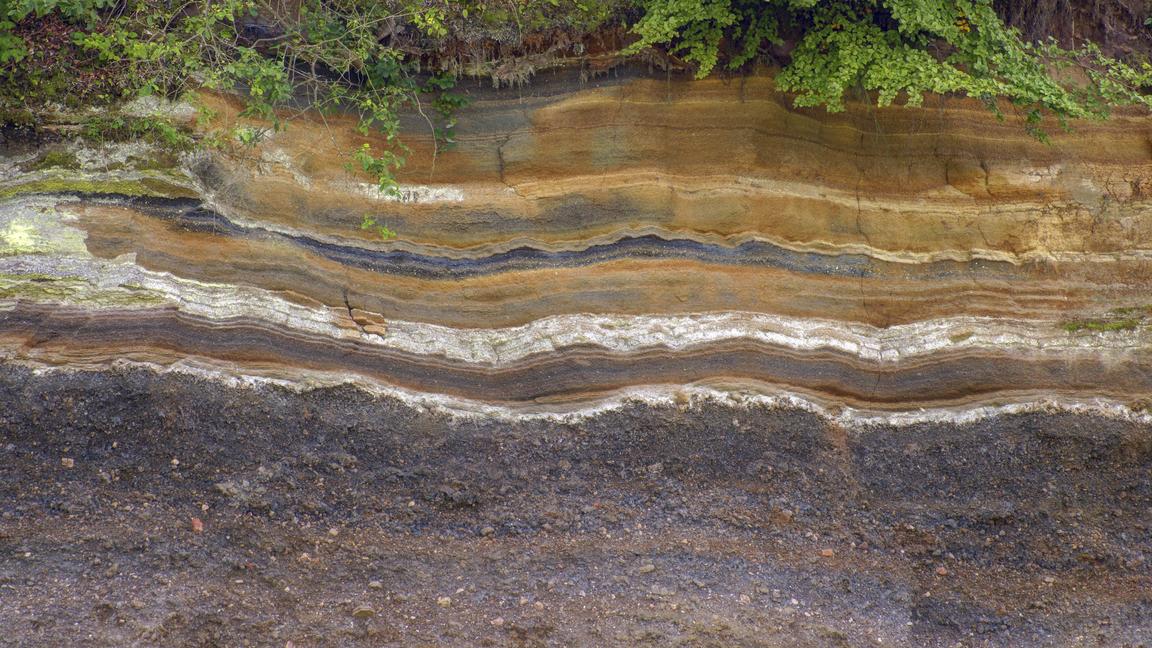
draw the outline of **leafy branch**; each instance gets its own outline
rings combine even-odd
[[[1063,125],[1068,118],[1102,118],[1116,105],[1152,106],[1147,90],[1152,83],[1152,65],[1131,65],[1105,56],[1091,42],[1076,50],[1064,50],[1053,42],[1033,43],[1024,41],[1016,30],[1006,26],[986,0],[639,0],[645,13],[632,27],[639,40],[625,51],[634,53],[651,46],[664,46],[694,65],[700,78],[712,72],[727,50],[727,67],[734,70],[762,55],[768,45],[785,46],[784,32],[793,40],[790,58],[775,81],[780,89],[795,93],[796,106],[824,106],[831,112],[844,110],[844,97],[856,89],[875,94],[878,106],[890,105],[902,98],[906,105],[920,106],[926,93],[957,94],[979,99],[999,114],[997,100],[1005,99],[1024,114],[1026,129],[1043,138],[1039,125],[1045,115],[1055,116]],[[1068,73],[1075,67],[1081,74]]]

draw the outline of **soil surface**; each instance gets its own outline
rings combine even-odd
[[[42,374],[7,367],[0,374],[0,646],[858,646],[1150,646],[1152,637],[1152,430],[1127,422],[1064,414],[1006,416],[960,427],[944,425],[844,430],[802,411],[700,404],[661,408],[637,404],[574,423],[451,419],[347,388],[296,393],[272,387],[240,388],[180,375],[135,371]]]

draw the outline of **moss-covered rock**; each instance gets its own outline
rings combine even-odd
[[[42,153],[33,160],[25,164],[21,169],[27,172],[30,171],[39,171],[51,169],[56,169],[79,170],[81,167],[79,160],[74,152],[57,149],[49,149]]]
[[[60,194],[73,193],[97,195],[115,195],[135,197],[195,198],[199,196],[193,189],[162,178],[154,177],[147,177],[116,179],[60,176],[62,177],[39,178],[0,187],[0,199],[39,194]]]
[[[66,302],[95,307],[108,307],[115,308],[151,306],[163,304],[167,301],[163,296],[136,286],[121,286],[109,288],[98,287],[82,277],[54,276],[38,274],[0,274],[0,300],[10,300]]]

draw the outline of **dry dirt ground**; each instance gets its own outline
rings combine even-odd
[[[1150,646],[1152,637],[1152,430],[1128,423],[1066,414],[1009,416],[969,425],[842,430],[802,411],[702,406],[655,408],[637,404],[576,423],[454,420],[345,388],[298,394],[274,388],[236,388],[188,377],[138,371],[37,375],[8,366],[0,377],[0,646],[552,646]]]

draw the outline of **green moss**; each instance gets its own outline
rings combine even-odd
[[[70,151],[56,150],[50,150],[45,152],[36,159],[24,166],[24,171],[38,171],[56,168],[74,170],[80,169],[80,163],[75,153]]]
[[[10,274],[0,273],[0,282],[11,281],[24,281],[43,282],[61,280],[82,280],[82,277],[62,276],[57,276],[38,273],[16,273]]]
[[[64,177],[38,180],[0,188],[0,200],[22,195],[63,193],[72,192],[94,194],[110,194],[139,197],[198,198],[197,194],[190,189],[158,178],[144,178],[128,180],[96,180],[85,178]]]
[[[80,277],[53,277],[44,275],[28,274],[0,274],[0,299],[27,299],[32,300],[65,298],[83,288],[88,283]]]
[[[1074,333],[1082,331],[1107,332],[1134,330],[1144,325],[1152,315],[1152,305],[1138,305],[1112,308],[1105,317],[1073,320],[1064,323],[1060,326],[1069,333]]]
[[[31,128],[36,126],[37,120],[34,114],[30,111],[25,109],[7,108],[0,108],[0,127]]]
[[[107,289],[97,288],[84,278],[69,276],[56,277],[39,274],[0,274],[0,300],[55,301],[66,301],[71,303],[102,307],[123,307],[159,305],[167,302],[164,297],[138,287],[124,287]]]
[[[110,116],[91,117],[82,124],[81,136],[94,143],[141,141],[142,140],[176,151],[184,151],[192,149],[195,143],[188,128],[175,125],[167,120],[154,117],[139,117],[120,115]]]
[[[1110,313],[1114,315],[1124,317],[1139,316],[1143,316],[1152,314],[1152,305],[1142,305],[1140,306],[1124,307],[1112,309]]]
[[[1061,327],[1066,331],[1072,333],[1086,330],[1097,332],[1112,332],[1130,330],[1134,330],[1140,326],[1141,320],[1137,318],[1123,318],[1125,319],[1111,320],[1094,319],[1088,320],[1077,320],[1064,323]]]

